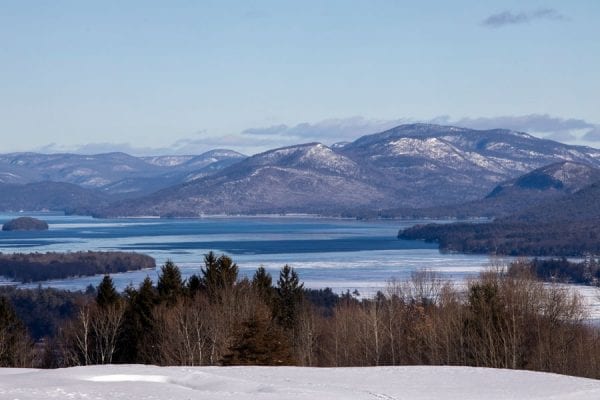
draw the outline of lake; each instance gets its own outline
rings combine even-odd
[[[215,217],[196,219],[96,219],[84,216],[67,216],[55,213],[26,213],[31,216],[47,221],[51,227],[48,231],[32,232],[0,232],[0,252],[95,251],[124,250],[149,254],[156,259],[158,267],[168,260],[174,261],[181,269],[184,277],[200,272],[204,254],[211,250],[231,256],[238,265],[242,276],[252,276],[257,267],[264,266],[276,279],[279,269],[286,263],[297,270],[306,287],[317,288],[331,287],[337,292],[356,289],[362,294],[371,294],[384,287],[390,279],[406,280],[416,270],[429,269],[450,280],[461,281],[476,274],[490,263],[488,256],[439,253],[437,245],[416,241],[405,241],[396,239],[398,229],[429,221],[391,221],[385,220],[365,221],[297,216],[273,217]],[[42,285],[73,290],[83,289],[90,284],[97,285],[102,276],[95,276],[46,282]],[[136,285],[149,275],[156,282],[157,271],[145,270],[112,275],[119,290],[130,284]],[[0,214],[0,223],[25,214]]]

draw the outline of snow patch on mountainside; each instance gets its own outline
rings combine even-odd
[[[418,139],[414,138],[401,138],[401,139],[389,142],[389,152],[397,156],[416,156],[426,158],[445,163],[448,167],[466,167],[473,166],[489,170],[495,172],[502,172],[502,167],[495,162],[475,152],[466,151],[462,151],[453,145],[444,140],[437,138]]]
[[[336,153],[325,145],[319,144],[309,149],[300,158],[300,162],[310,164],[315,168],[329,170],[333,172],[345,174],[346,173],[353,172],[358,169],[357,163],[341,155]]]
[[[187,155],[189,156],[162,156],[146,157],[142,157],[143,160],[152,165],[164,167],[172,167],[180,165],[188,161],[195,156]]]

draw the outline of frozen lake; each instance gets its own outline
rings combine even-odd
[[[241,276],[251,276],[257,267],[262,265],[275,276],[285,263],[295,268],[307,287],[317,288],[330,287],[339,292],[356,289],[364,295],[385,287],[390,279],[407,279],[415,270],[426,269],[436,271],[444,278],[461,281],[476,274],[490,263],[488,256],[439,253],[436,245],[415,241],[403,241],[396,238],[398,230],[425,221],[365,221],[303,217],[216,217],[196,219],[98,219],[82,216],[69,216],[53,213],[28,214],[47,221],[51,229],[40,232],[0,232],[0,252],[7,253],[17,252],[78,251],[96,250],[101,251],[117,250],[134,251],[149,254],[155,258],[159,267],[167,260],[172,260],[180,267],[184,276],[199,273],[204,254],[211,250],[230,255],[239,266]],[[120,289],[130,284],[136,285],[149,275],[156,282],[157,271],[146,270],[112,275]],[[83,289],[90,284],[96,285],[102,277],[90,277],[47,282],[43,285],[74,290]],[[5,222],[22,214],[0,214],[0,223]]]

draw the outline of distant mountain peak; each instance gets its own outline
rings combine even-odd
[[[327,171],[333,174],[355,174],[359,168],[356,162],[337,152],[322,143],[314,142],[290,146],[282,147],[258,154],[247,159],[247,165],[267,165],[288,168],[310,169],[319,170],[323,172]]]

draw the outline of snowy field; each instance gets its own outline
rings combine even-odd
[[[389,367],[325,369],[288,367],[176,367],[132,366],[97,366],[52,370],[12,369],[0,369],[0,399],[86,399],[90,400],[143,399],[179,400],[188,399],[263,399],[276,400],[305,399],[316,400],[339,399],[367,399],[374,400],[411,399],[415,400],[434,399],[457,399],[461,400],[478,399],[570,399],[600,399],[600,381],[534,372],[462,367]]]

